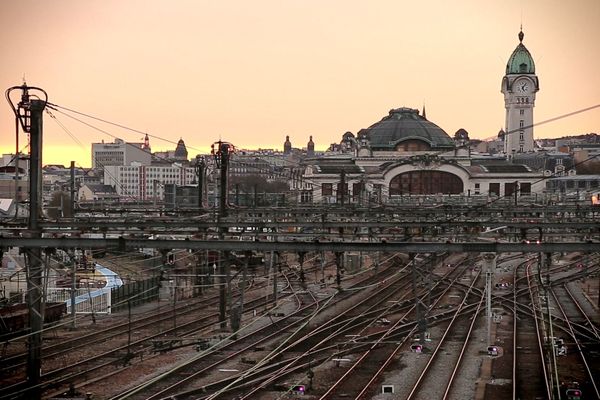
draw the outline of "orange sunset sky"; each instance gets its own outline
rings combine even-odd
[[[224,1],[182,0],[22,0],[0,2],[0,86],[3,90],[21,84],[24,75],[29,85],[45,88],[52,103],[116,122],[167,140],[151,139],[152,150],[173,149],[180,136],[187,144],[190,158],[221,138],[241,148],[281,148],[287,134],[295,147],[304,147],[311,134],[318,149],[324,149],[347,131],[356,132],[385,117],[390,109],[404,106],[427,109],[427,117],[451,134],[464,127],[473,139],[494,137],[504,123],[504,104],[500,86],[508,58],[518,43],[519,25],[523,23],[524,43],[533,55],[540,84],[534,115],[536,123],[576,110],[600,104],[600,0],[425,0],[421,1],[287,0]],[[56,121],[45,115],[43,163],[91,165],[90,143],[114,140],[110,135],[137,142],[143,135],[85,119],[108,134],[93,129],[55,111]],[[535,127],[534,136],[538,138],[595,132],[600,133],[600,107],[578,115]],[[0,105],[0,152],[15,152],[14,118],[6,101]],[[26,143],[26,135],[20,134],[20,144]],[[73,139],[60,124],[78,139]]]

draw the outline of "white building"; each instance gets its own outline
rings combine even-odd
[[[192,167],[185,167],[178,163],[174,163],[169,165],[143,165],[135,162],[127,166],[106,166],[104,170],[104,184],[113,186],[121,197],[125,199],[146,200],[151,200],[162,199],[164,195],[164,184],[188,185],[195,179],[195,169]]]
[[[421,115],[418,110],[404,107],[390,110],[389,115],[365,129],[360,130],[356,137],[350,132],[345,133],[339,146],[335,146],[338,150],[327,153],[320,157],[305,160],[304,181],[313,184],[310,193],[300,193],[300,202],[373,204],[396,202],[412,196],[430,196],[441,198],[456,195],[494,197],[513,196],[516,190],[519,195],[530,195],[543,191],[542,173],[533,171],[525,165],[508,162],[505,158],[486,155],[472,155],[460,142],[456,142],[441,128]]]
[[[536,74],[534,61],[530,53],[522,43],[524,36],[522,31],[518,34],[520,43],[511,55],[507,64],[505,76],[503,77],[501,91],[504,95],[506,114],[504,142],[504,152],[508,158],[517,153],[530,152],[534,150],[533,121],[533,108],[535,104],[536,93],[539,89],[539,82]]]
[[[101,169],[106,166],[124,166],[129,165],[133,162],[137,162],[143,165],[149,165],[151,162],[151,151],[147,134],[144,142],[136,143],[126,142],[120,139],[115,139],[113,143],[92,143],[92,168]]]

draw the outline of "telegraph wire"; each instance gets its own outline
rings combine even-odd
[[[146,132],[126,126],[125,125],[109,121],[105,119],[81,112],[62,106],[52,103],[47,103],[49,106],[58,111],[57,108],[61,108],[62,109],[82,116],[102,122],[111,125],[140,134],[147,135],[152,138],[157,139],[169,143],[177,145],[178,142],[173,141],[159,136],[150,134]],[[189,148],[198,151],[202,151],[190,146]],[[111,135],[110,136],[117,138]]]
[[[121,124],[112,122],[102,118],[93,116],[89,114],[81,112],[62,106],[57,105],[53,103],[47,103],[49,107],[92,128],[104,133],[116,139],[117,137],[105,131],[57,109],[56,107],[93,119],[141,134],[147,134],[146,132],[125,126]],[[506,132],[505,135],[513,134],[522,130],[549,123],[598,108],[600,107],[600,103],[591,106],[576,110],[526,126]],[[323,183],[319,184],[312,179],[300,176],[298,180],[302,183],[307,183],[314,188],[322,188]],[[366,200],[369,206],[373,205],[378,206],[385,206],[382,198],[375,201],[369,196]],[[148,134],[148,136],[171,143],[176,144],[176,142],[154,135]],[[232,164],[245,165],[246,167],[258,169],[258,167],[232,160]],[[284,162],[294,164],[298,167],[303,167],[301,163],[291,161],[280,157]],[[433,155],[442,155],[449,152],[447,150],[440,150],[440,151],[429,153]],[[466,143],[455,148],[457,149],[464,148],[470,144]],[[291,176],[283,173],[278,175],[289,179]],[[553,175],[541,179],[544,180],[554,176]],[[190,146],[189,148],[199,151],[200,150]]]
[[[104,130],[60,110],[62,109],[102,122],[141,134],[147,134],[145,132],[116,123],[97,117],[61,106],[49,102],[47,108],[50,108],[91,128],[99,131],[117,140],[118,137]],[[152,135],[148,134],[148,136],[167,142],[174,144],[178,144],[175,142],[156,135]],[[144,151],[153,157],[157,157],[145,149],[141,149],[130,142],[124,141],[127,145],[135,147],[136,149]],[[314,181],[308,183],[314,187],[322,187]],[[299,180],[303,183],[310,180],[300,176]],[[280,177],[285,178],[290,178],[290,176],[285,174],[279,174]],[[191,146],[185,146],[193,150],[202,151]],[[177,165],[181,169],[185,172],[185,167]],[[245,166],[253,168],[258,168],[247,164]],[[158,158],[170,162],[167,158]],[[303,166],[299,163],[295,163],[298,167]],[[230,161],[235,164],[240,162]],[[282,158],[280,158],[286,161],[290,161]],[[289,190],[292,194],[293,191]]]
[[[85,149],[85,147],[78,138],[74,135],[72,133],[53,113],[46,108],[46,111],[51,117],[71,138],[73,140],[83,149]],[[96,160],[96,162],[102,166],[105,174],[113,178],[120,187],[125,196],[133,200],[137,200],[133,195],[129,193],[127,189],[124,187],[123,183],[119,181],[116,177],[111,174],[104,168],[105,166],[100,161]],[[82,169],[88,172],[94,168],[85,168],[79,165],[78,166]]]

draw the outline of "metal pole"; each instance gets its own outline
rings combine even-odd
[[[72,277],[71,300],[71,307],[72,325],[71,329],[76,329],[76,312],[75,308],[76,306],[75,302],[76,296],[76,264],[73,255],[71,255],[72,269]]]
[[[223,258],[219,264],[219,319],[221,328],[223,329],[227,327],[226,312],[227,306],[226,299],[229,295],[228,291],[229,281],[229,251],[223,251]],[[218,155],[220,160],[220,188],[219,211],[219,221],[223,218],[227,217],[227,197],[228,191],[227,180],[229,149],[229,144],[225,143],[219,142],[219,151]],[[222,228],[220,234],[220,235],[223,240],[227,228]]]
[[[486,315],[487,337],[487,345],[492,345],[492,304],[491,300],[492,296],[492,284],[495,265],[495,259],[496,255],[493,253],[485,253],[483,256],[484,260],[484,264],[486,280]]]
[[[249,263],[250,254],[252,254],[250,252],[246,252],[246,259],[243,266],[242,277],[242,282],[240,286],[240,305],[239,309],[240,317],[240,323],[241,321],[241,316],[243,315],[244,307],[244,294],[246,286],[247,278],[247,271]]]
[[[324,283],[325,283],[325,266],[326,262],[325,257],[325,253],[323,250],[321,253],[321,282]]]
[[[28,339],[27,375],[28,385],[32,388],[29,394],[33,400],[41,398],[41,391],[39,387],[41,372],[41,354],[43,319],[42,310],[42,276],[41,247],[26,249],[28,263],[27,286],[27,297],[29,312],[29,325],[31,334]],[[42,122],[42,113],[45,107],[45,102],[40,100],[31,100],[30,159],[30,176],[29,195],[30,201],[28,226],[33,238],[41,238],[39,223],[42,213],[42,135],[43,131]]]
[[[412,290],[415,301],[415,309],[416,313],[417,327],[419,335],[419,342],[424,346],[425,342],[424,338],[425,332],[421,307],[421,301],[417,293],[417,283],[416,254],[413,253],[409,253],[409,259],[411,263],[411,268]]]
[[[15,188],[14,186],[15,194],[15,219],[19,217],[19,202],[20,204],[19,191],[19,164],[21,156],[19,146],[19,134],[18,136],[19,128],[19,120],[18,116],[15,120],[17,134],[16,135],[15,170]]]
[[[547,309],[549,329],[549,338],[548,342],[551,353],[552,365],[554,366],[552,367],[554,374],[554,385],[556,388],[557,395],[556,399],[560,400],[561,396],[556,357],[556,352],[555,348],[553,332],[552,315],[550,307],[549,298],[549,291],[552,290],[551,286],[549,270],[551,265],[551,253],[545,253],[546,275],[546,281],[544,286],[544,290],[546,301],[545,301]]]
[[[74,217],[75,203],[75,161],[71,161],[70,164],[70,195],[71,193],[70,200],[70,217]]]
[[[271,265],[273,269],[273,303],[276,304],[278,300],[278,291],[277,282],[278,272],[275,267],[278,263],[279,262],[278,257],[278,253],[276,252],[272,252]]]
[[[175,280],[175,284],[173,292],[173,327],[174,331],[177,327],[176,316],[176,314],[177,292],[177,277]]]
[[[197,176],[198,184],[198,209],[202,211],[203,205],[203,193],[204,183],[205,165],[205,161],[201,156],[197,156],[196,172]]]

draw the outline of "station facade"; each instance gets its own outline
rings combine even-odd
[[[355,134],[347,132],[343,135],[340,143],[321,156],[305,158],[303,178],[312,184],[312,190],[303,190],[300,196],[300,202],[329,203],[392,203],[411,196],[438,196],[442,201],[445,196],[482,196],[493,197],[534,195],[543,191],[545,186],[543,173],[515,161],[515,153],[533,152],[533,108],[539,85],[531,55],[522,43],[524,34],[520,31],[518,45],[509,58],[501,89],[505,97],[506,123],[504,134],[504,154],[493,155],[471,153],[467,131],[461,129],[452,137],[436,124],[427,119],[425,112],[405,107],[390,110],[387,116]]]

